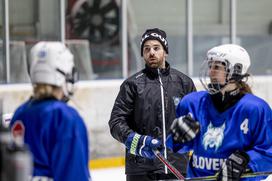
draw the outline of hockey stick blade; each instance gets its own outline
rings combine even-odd
[[[164,158],[162,154],[161,155],[160,151],[154,149],[152,150],[156,157],[165,165],[166,165],[166,166],[178,179],[179,180],[184,181],[185,179],[185,177],[171,164],[168,160]]]

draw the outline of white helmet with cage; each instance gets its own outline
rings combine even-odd
[[[200,80],[205,89],[209,91],[209,93],[213,94],[216,93],[222,89],[226,85],[231,81],[239,81],[248,76],[249,74],[247,73],[250,66],[250,58],[248,53],[245,49],[238,45],[232,44],[226,44],[218,46],[217,46],[211,49],[207,52],[207,56],[202,66],[200,74]],[[214,68],[214,64],[220,64],[224,66],[225,78],[224,82],[222,84],[222,80],[221,82],[215,81],[217,79],[212,79],[211,76],[211,72],[210,72],[212,65]]]
[[[73,94],[73,85],[76,80],[76,75],[74,63],[74,57],[70,51],[63,43],[59,42],[42,41],[33,46],[30,53],[30,61],[31,65],[30,70],[30,76],[32,84],[39,84],[37,83],[47,84],[63,88],[64,96],[68,98]]]

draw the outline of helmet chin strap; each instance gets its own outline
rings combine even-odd
[[[229,83],[222,84],[216,83],[212,83],[208,84],[209,92],[211,92],[212,95],[218,94],[222,95],[221,96],[222,101],[224,101],[226,97],[233,96],[237,96],[235,95],[239,94],[240,90],[235,84],[234,82],[227,82]]]
[[[62,87],[64,95],[63,93],[63,96],[62,101],[67,102],[69,101],[71,96],[73,96],[73,92],[74,94],[73,89],[73,83],[69,82],[66,82]]]
[[[225,89],[230,88],[227,86],[233,83],[234,83],[235,80],[233,79],[229,79],[228,77],[228,73],[225,79],[225,83],[223,84],[217,83],[219,82],[215,83],[210,83],[209,82],[208,87],[210,91],[215,93],[216,94],[217,92],[221,92],[223,96],[224,99],[224,97],[225,92],[232,92],[230,91]],[[233,90],[237,89],[235,88],[233,89],[231,90]],[[229,72],[228,70],[227,72]]]
[[[67,103],[70,99],[70,98],[66,96],[62,96],[64,97],[60,100]]]
[[[225,83],[226,84],[213,83],[209,83],[208,86],[209,92],[214,93],[221,91],[227,84]]]

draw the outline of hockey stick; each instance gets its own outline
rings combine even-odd
[[[217,176],[218,175],[208,176],[201,177],[189,178],[185,178],[170,162],[166,159],[163,156],[158,150],[153,150],[153,151],[155,155],[162,163],[166,165],[169,170],[179,179],[177,180],[186,181],[193,181],[210,180],[216,180]],[[264,176],[272,174],[272,171],[263,171],[265,172],[260,172],[246,173],[241,176],[241,178],[249,178],[259,176]]]
[[[154,149],[152,150],[156,157],[171,171],[178,179],[179,180],[180,180],[184,181],[185,179],[185,177],[171,164],[168,160],[164,158],[162,154],[156,149]]]

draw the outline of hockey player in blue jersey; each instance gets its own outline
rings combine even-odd
[[[204,61],[200,78],[202,84],[206,90],[192,93],[184,97],[180,102],[176,110],[177,118],[172,124],[170,133],[167,140],[167,146],[177,152],[182,152],[193,151],[188,166],[187,175],[190,177],[195,177],[217,175],[217,180],[235,181],[240,180],[242,174],[246,172],[253,172],[272,171],[272,116],[271,109],[265,101],[252,94],[252,92],[246,81],[249,75],[247,72],[250,65],[250,58],[246,50],[238,45],[230,44],[226,44],[212,48],[207,53],[207,59]],[[261,177],[254,177],[246,180],[261,180]]]
[[[14,138],[19,137],[23,137],[25,142],[29,147],[33,155],[34,167],[32,180],[77,181],[86,181],[91,180],[88,165],[88,139],[86,127],[82,119],[76,110],[66,104],[73,91],[73,84],[76,80],[73,56],[69,50],[65,45],[59,42],[38,42],[31,50],[31,55],[30,59],[31,63],[30,74],[31,80],[33,87],[33,96],[27,101],[17,108],[10,124],[11,131]]]

